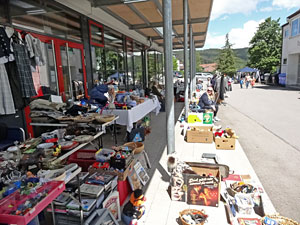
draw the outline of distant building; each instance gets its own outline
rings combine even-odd
[[[300,10],[287,17],[287,23],[282,26],[282,32],[283,38],[282,47],[281,70],[281,74],[286,76],[285,84],[288,86],[293,86],[295,85],[300,86]]]
[[[203,69],[204,72],[214,72],[217,68],[217,63],[213,63],[209,64],[200,64],[200,65]]]

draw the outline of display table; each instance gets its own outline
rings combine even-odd
[[[55,162],[64,160],[65,159],[77,151],[81,149],[92,142],[93,141],[100,137],[104,132],[103,131],[99,131],[96,135],[93,136],[93,140],[92,141],[83,143],[79,145],[73,149],[62,155],[57,159],[56,160]],[[102,147],[102,142],[101,144],[99,143]]]
[[[104,109],[103,114],[113,114],[119,117],[116,121],[116,123],[120,125],[127,126],[127,131],[130,132],[133,128],[133,124],[144,117],[152,111],[156,113],[156,116],[159,112],[161,107],[157,97],[155,95],[153,99],[145,99],[145,102],[142,103],[128,110],[117,109],[109,110],[105,110]]]
[[[106,127],[111,125],[115,123],[115,121],[119,119],[119,118],[117,115],[113,120],[105,123],[100,124],[92,123],[76,123],[79,127],[83,127],[85,128],[90,127],[94,127],[92,128],[98,129],[102,131],[105,131]],[[74,124],[76,122],[52,123],[37,123],[33,122],[29,124],[32,126],[47,127],[66,127],[70,125],[70,124]]]

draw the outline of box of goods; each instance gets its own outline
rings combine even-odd
[[[189,113],[188,118],[188,123],[190,124],[197,123],[197,124],[212,125],[213,123],[213,113],[211,112],[207,112],[209,113]]]
[[[82,171],[85,172],[87,172],[90,165],[91,166],[95,161],[96,163],[95,152],[96,154],[97,150],[91,150],[81,149],[72,154],[68,159],[68,164],[73,163],[77,163],[78,165],[78,166],[82,167]]]
[[[203,113],[189,113],[188,116],[188,122],[189,124],[196,123],[203,123]]]
[[[111,170],[102,168],[98,168],[90,167],[89,169],[89,173],[92,174],[98,171],[105,171],[106,174],[110,174],[113,175],[118,176],[118,180],[123,181],[127,178],[128,174],[130,169],[133,169],[134,161],[132,160],[129,164],[123,171],[115,169],[116,170]]]
[[[235,150],[235,143],[236,139],[234,138],[217,137],[214,137],[214,138],[216,149],[231,150]]]
[[[122,153],[116,153],[116,155],[110,159],[110,167],[121,170],[127,168],[129,165],[133,160],[133,153],[131,152],[124,153],[124,152]],[[123,154],[127,154],[124,158]]]
[[[235,195],[235,199],[237,207],[238,213],[240,214],[244,214],[251,215],[253,213],[253,209],[254,205],[253,200],[250,194],[247,194],[239,193]]]
[[[186,133],[187,138],[187,142],[192,143],[212,143],[213,141],[213,133],[212,126],[192,126],[194,127],[190,127],[190,128]]]
[[[213,123],[213,113],[211,112],[206,112],[208,113],[203,113],[203,124],[205,124],[212,125]]]
[[[187,172],[183,172],[184,182],[187,188],[186,196],[188,204],[197,205],[211,206],[218,207],[220,198],[220,189],[221,175],[218,167],[201,165],[201,163],[191,163],[187,162],[188,165],[190,165],[192,171]]]

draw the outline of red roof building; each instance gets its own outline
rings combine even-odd
[[[199,65],[203,68],[204,72],[212,72],[216,70],[217,68],[217,63],[212,63],[210,64],[201,64]]]

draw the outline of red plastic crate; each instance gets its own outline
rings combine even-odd
[[[90,150],[83,149],[76,151],[76,152],[69,156],[68,160],[68,164],[72,163],[76,163],[81,167],[83,172],[88,172],[88,170],[89,166],[96,162],[95,153],[98,151],[96,150]]]
[[[21,195],[19,190],[8,196],[0,201],[0,223],[15,224],[21,225],[25,225],[29,223],[35,217],[45,208],[58,196],[65,190],[65,183],[62,181],[52,181],[45,184],[34,192],[28,195]],[[24,215],[13,215],[10,213],[17,209],[19,205],[24,204],[28,200],[37,196],[37,195],[46,190],[48,195],[44,198],[28,212]]]

